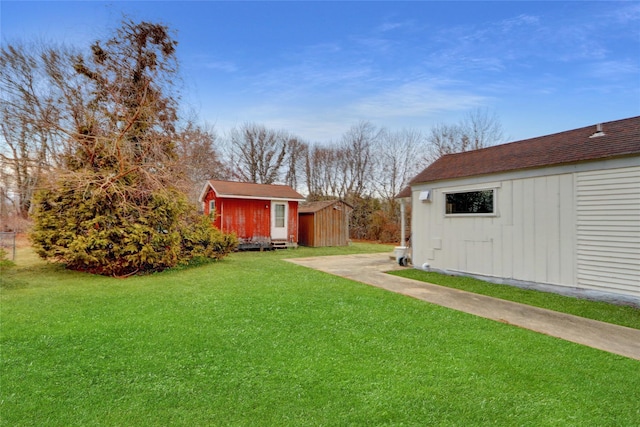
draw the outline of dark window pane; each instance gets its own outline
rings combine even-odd
[[[483,191],[477,191],[446,194],[446,214],[489,214],[494,213],[493,194],[493,190],[485,190]]]

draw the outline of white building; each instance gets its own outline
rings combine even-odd
[[[449,273],[475,276],[487,280],[590,298],[624,302],[640,306],[640,116],[560,133],[442,157],[418,174],[398,197],[412,197],[412,262],[415,267]]]

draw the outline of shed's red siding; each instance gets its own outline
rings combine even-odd
[[[210,188],[204,199],[204,214],[209,214],[210,201],[215,200],[216,217],[213,222],[214,226],[226,233],[235,232],[239,239],[262,239],[271,237],[271,200],[263,200],[216,197],[215,192]],[[298,201],[288,201],[288,215],[288,236],[287,240],[296,243],[298,242]]]

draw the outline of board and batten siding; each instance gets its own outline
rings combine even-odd
[[[414,194],[413,211],[415,238],[421,241],[414,243],[414,259],[419,266],[426,262],[431,268],[461,272],[507,279],[555,284],[571,283],[574,279],[573,256],[574,227],[573,216],[573,183],[571,175],[519,179],[455,186],[450,184],[439,188],[432,188],[433,194],[432,202],[419,202]],[[445,216],[444,211],[445,193],[495,188],[496,216]]]
[[[634,295],[640,298],[640,166],[618,169],[576,173],[577,224],[577,280],[580,287],[602,291],[610,291]]]
[[[337,246],[347,246],[349,243],[349,219],[352,209],[350,206],[342,202],[336,202],[312,212],[300,212],[299,219],[300,234],[299,243],[304,246],[318,247]]]
[[[412,186],[412,221],[413,263],[417,268],[426,267],[440,271],[476,275],[501,283],[550,285],[566,289],[569,294],[577,289],[592,292],[627,296],[640,301],[640,167],[636,157],[479,177],[420,184]],[[447,192],[472,191],[495,188],[495,216],[459,216],[445,215],[444,199]],[[419,193],[428,189],[431,193],[430,202],[419,201]]]
[[[321,210],[315,213],[314,229],[315,237],[315,241],[313,246],[319,247],[330,246],[346,246],[348,243],[349,230],[348,229],[348,213],[345,215],[342,210],[337,210],[331,207]]]

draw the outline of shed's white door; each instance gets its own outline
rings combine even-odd
[[[271,238],[274,240],[287,240],[287,202],[278,202],[272,201],[271,210]]]

